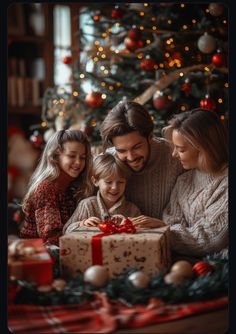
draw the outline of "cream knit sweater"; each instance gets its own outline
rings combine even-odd
[[[166,224],[170,225],[171,245],[172,249],[178,253],[199,256],[204,256],[208,254],[220,252],[223,254],[224,249],[228,248],[228,168],[225,168],[223,172],[218,176],[214,177],[195,169],[186,172],[178,177],[176,184],[171,195],[170,201],[163,213],[163,219]]]
[[[156,218],[161,218],[163,210],[169,201],[170,195],[176,181],[178,175],[184,171],[177,159],[172,158],[172,150],[166,140],[161,138],[154,138],[151,143],[150,148],[150,156],[146,166],[142,171],[131,174],[133,175],[127,180],[126,191],[126,198],[137,205],[140,209],[143,215],[145,215]]]
[[[121,215],[125,217],[135,217],[140,215],[141,213],[138,207],[132,203],[125,200],[124,196],[109,209],[106,207],[104,202],[101,196],[99,190],[96,196],[92,196],[81,201],[79,203],[76,209],[71,217],[68,221],[64,226],[63,230],[63,234],[68,233],[75,231],[79,231],[79,226],[81,221],[85,220],[91,217],[97,217],[103,220],[110,219],[114,215]]]

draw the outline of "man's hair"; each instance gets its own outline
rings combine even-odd
[[[105,150],[108,146],[112,146],[112,139],[115,137],[124,135],[134,131],[138,131],[143,137],[147,138],[153,130],[154,126],[152,119],[147,110],[143,106],[138,103],[129,101],[131,102],[119,102],[108,114],[101,125],[100,130],[100,134],[103,142],[103,146]]]
[[[190,111],[183,112],[175,115],[170,119],[167,126],[163,128],[162,135],[167,139],[171,141],[173,131],[176,130],[186,138],[193,146],[199,150],[199,165],[202,170],[209,173],[217,173],[224,165],[228,163],[228,136],[226,128],[215,112],[199,108],[197,108]]]

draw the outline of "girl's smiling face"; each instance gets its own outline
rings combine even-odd
[[[86,154],[85,146],[82,144],[76,141],[68,141],[63,144],[63,148],[61,152],[59,154],[59,166],[65,173],[74,178],[77,178],[79,175],[84,169],[85,168]]]

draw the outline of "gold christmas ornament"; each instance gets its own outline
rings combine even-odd
[[[191,263],[185,260],[181,260],[176,262],[175,262],[171,268],[170,272],[174,273],[174,272],[179,274],[180,275],[184,276],[186,278],[191,278],[193,275],[193,271]]]
[[[177,272],[171,272],[169,273],[164,276],[164,280],[166,284],[171,284],[175,286],[180,284],[185,280],[187,279],[184,276]]]
[[[66,285],[66,281],[62,279],[55,279],[52,283],[52,288],[57,291],[61,291],[64,290],[64,289]]]

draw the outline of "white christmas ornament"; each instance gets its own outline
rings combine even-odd
[[[137,288],[146,288],[149,283],[149,277],[144,273],[140,271],[139,271],[132,273],[128,278],[128,280]]]
[[[108,279],[109,278],[107,269],[103,266],[99,265],[95,265],[90,267],[84,272],[84,281],[91,284],[96,287],[103,287],[107,283]]]
[[[44,141],[47,142],[51,136],[55,133],[54,129],[50,128],[51,129],[46,130],[44,134]]]
[[[210,35],[206,32],[198,39],[198,40],[197,44],[200,51],[204,53],[209,54],[213,52],[216,48],[216,41],[214,37]]]

